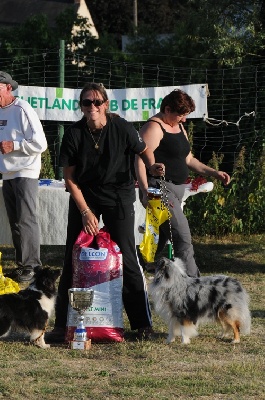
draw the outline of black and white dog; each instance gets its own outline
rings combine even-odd
[[[197,278],[189,277],[185,272],[185,268],[183,262],[179,259],[172,261],[166,258],[163,258],[156,263],[156,271],[152,282],[149,288],[149,292],[153,301],[155,310],[165,321],[168,325],[168,334],[167,343],[173,342],[178,334],[182,337],[182,343],[186,344],[190,343],[190,338],[197,335],[197,328],[200,323],[212,321],[216,321],[220,323],[223,329],[221,337],[228,337],[229,331],[233,331],[233,343],[240,343],[240,334],[246,334],[250,333],[251,319],[249,308],[249,297],[239,281],[234,278],[222,275],[216,276],[208,276]]]
[[[22,290],[15,294],[8,294],[0,295],[0,337],[4,337],[8,335],[11,330],[28,332],[30,335],[30,341],[42,348],[46,348],[50,347],[44,340],[44,333],[50,316],[54,309],[56,297],[56,288],[55,283],[61,272],[47,267],[46,268],[40,269],[35,273],[32,283],[26,289]]]

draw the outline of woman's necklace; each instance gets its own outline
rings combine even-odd
[[[95,145],[96,146],[94,146],[97,151],[99,148],[99,144],[101,137],[103,129],[103,126],[101,129],[98,140],[96,141],[93,135],[93,134],[90,129],[88,125],[87,124],[89,131],[89,132],[93,141]]]

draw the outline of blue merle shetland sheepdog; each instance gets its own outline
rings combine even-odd
[[[149,290],[154,306],[155,310],[165,321],[168,325],[168,334],[167,343],[174,342],[176,336],[180,334],[183,344],[189,344],[191,337],[197,336],[197,328],[202,322],[216,321],[220,323],[223,329],[222,338],[229,336],[229,332],[233,332],[233,339],[232,343],[240,343],[240,334],[250,334],[251,318],[249,308],[249,298],[247,293],[238,280],[234,278],[222,275],[216,276],[208,276],[197,278],[189,277],[185,272],[185,267],[183,263],[179,258],[172,261],[166,258],[163,258],[156,263],[156,269],[153,281],[150,285]]]
[[[0,337],[6,337],[12,331],[22,331],[30,334],[30,340],[36,345],[42,348],[46,348],[50,347],[44,340],[44,333],[50,316],[54,309],[56,297],[56,288],[55,283],[61,272],[47,267],[46,268],[38,269],[33,278],[32,282],[26,289],[22,290],[17,293],[13,293],[0,295]]]

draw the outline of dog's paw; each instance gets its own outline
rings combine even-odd
[[[37,347],[38,345],[39,348],[46,349],[50,348],[50,344],[45,344],[47,343],[43,344],[44,343],[41,344],[35,343]]]
[[[219,332],[221,333],[217,335],[217,338],[220,339],[225,339],[230,337],[231,333],[230,332],[222,331],[224,332]]]
[[[184,337],[186,338],[182,338],[182,344],[184,345],[192,343],[191,342],[190,338]]]
[[[46,344],[42,338],[40,338],[40,339],[32,341],[33,344],[38,347],[43,349],[47,349],[50,348],[50,344]]]
[[[234,339],[234,341],[233,339],[231,343],[234,344],[240,343],[240,339]]]

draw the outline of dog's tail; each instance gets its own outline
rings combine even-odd
[[[250,333],[251,329],[251,315],[249,307],[249,297],[244,288],[243,290],[243,297],[240,306],[241,310],[240,311],[240,332],[242,335],[246,335]]]
[[[245,335],[250,333],[251,325],[251,315],[249,307],[250,301],[249,295],[246,290],[239,281],[233,278],[226,278],[226,299],[227,313],[231,320],[237,323],[239,327],[241,335]]]
[[[249,308],[247,307],[244,311],[243,315],[241,315],[241,319],[240,332],[243,336],[244,335],[250,334],[251,328],[251,314]]]
[[[236,293],[233,286],[232,289],[234,290],[229,292],[227,296],[227,316],[229,317],[230,321],[234,321],[238,326],[240,330],[240,334],[245,335],[249,334],[251,329],[251,314],[249,308],[249,297],[246,291],[239,282],[236,282],[238,291]]]

